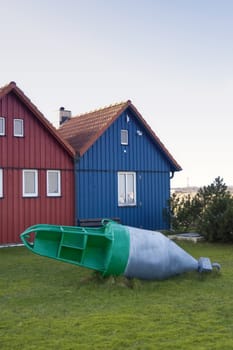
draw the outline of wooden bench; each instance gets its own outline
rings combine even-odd
[[[85,227],[98,227],[102,226],[101,221],[102,223],[103,218],[87,218],[83,219],[79,219],[78,222],[78,226]],[[105,218],[114,221],[118,223],[120,223],[120,218],[116,218],[117,217],[113,218]]]

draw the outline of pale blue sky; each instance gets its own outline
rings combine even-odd
[[[172,182],[172,187],[191,185],[201,186],[210,184],[216,176],[221,176],[227,185],[233,185],[233,163],[231,157],[233,146],[233,25],[233,1],[227,0],[78,0],[12,0],[8,2],[0,0],[0,40],[1,46],[0,63],[0,87],[13,80],[37,106],[50,121],[56,122],[57,112],[61,105],[72,111],[74,115],[113,103],[130,99],[184,170],[176,174]]]

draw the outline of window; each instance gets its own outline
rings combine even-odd
[[[14,136],[19,137],[23,137],[24,135],[24,123],[23,119],[14,119]]]
[[[61,188],[60,171],[58,170],[48,170],[47,173],[47,196],[60,196],[61,194]]]
[[[27,170],[23,170],[23,197],[37,197],[38,195],[38,172],[37,170],[29,169]]]
[[[121,130],[121,145],[128,145],[128,130]]]
[[[121,206],[135,206],[136,204],[136,173],[134,172],[119,172],[118,175],[118,205]]]
[[[0,117],[0,136],[4,136],[5,134],[5,118],[4,117]]]
[[[0,169],[0,198],[4,197],[3,196],[3,171],[4,170]]]

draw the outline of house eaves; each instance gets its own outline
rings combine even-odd
[[[171,164],[174,168],[174,171],[181,171],[182,169],[181,167],[171,154],[152,129],[139,112],[133,104],[131,104],[130,107],[133,111],[136,116],[136,117],[146,130],[147,132],[150,136],[152,140],[160,149],[165,155]]]

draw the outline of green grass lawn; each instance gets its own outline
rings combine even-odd
[[[189,273],[164,281],[156,281],[150,282],[135,280],[129,282],[122,277],[103,279],[92,271],[34,255],[23,247],[0,249],[0,349],[4,350],[53,349],[102,349],[143,349],[173,349],[198,350],[233,349],[233,245],[228,245],[201,243],[196,244],[188,243],[182,243],[183,248],[197,258],[201,256],[207,256],[221,264],[222,268],[220,273],[215,272],[210,274],[200,275],[196,272]]]

